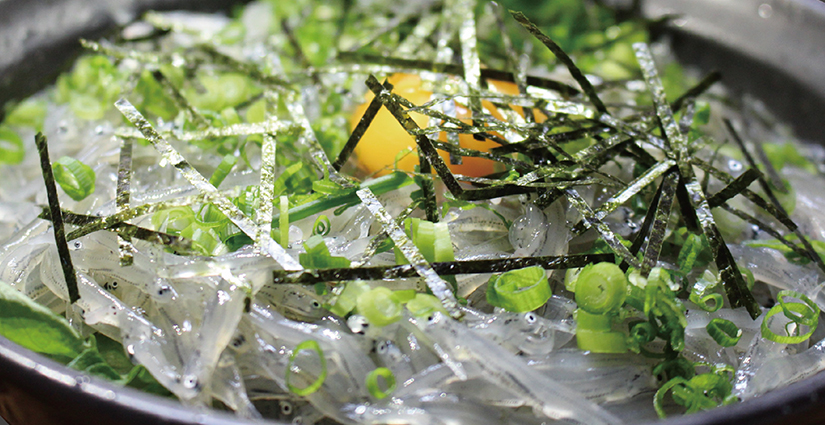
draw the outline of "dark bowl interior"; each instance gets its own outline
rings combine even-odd
[[[642,0],[639,11],[647,17],[676,16],[666,30],[672,37],[676,54],[683,62],[704,69],[721,71],[726,85],[735,91],[749,93],[762,100],[777,117],[790,124],[800,138],[825,144],[825,3],[815,0]],[[0,413],[12,424],[241,424],[250,423],[225,414],[201,411],[183,406],[174,401],[119,387],[60,365],[0,337]],[[54,80],[80,51],[79,37],[94,38],[149,9],[188,9],[213,10],[228,9],[233,2],[211,0],[0,0],[0,104],[29,95]],[[672,425],[727,424],[822,423],[825,416],[825,374],[818,375],[748,402],[661,422]],[[626,0],[614,0],[613,3],[631,3]]]

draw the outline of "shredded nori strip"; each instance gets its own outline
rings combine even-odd
[[[772,203],[767,201],[759,195],[748,189],[743,189],[740,193],[757,206],[761,208],[770,214],[787,228],[793,232],[798,227],[795,222],[788,217],[784,210],[780,210]],[[735,179],[728,174],[696,157],[691,158],[691,164],[695,165],[701,169],[709,173],[714,177],[727,184],[729,184]]]
[[[822,259],[816,252],[805,234],[801,232],[797,226],[794,226],[793,232],[799,239],[807,251],[807,257],[817,264],[820,269],[825,271],[825,263]],[[724,121],[727,128],[740,148],[750,167],[756,168],[757,166],[752,156],[730,121],[726,118]],[[767,181],[761,176],[758,180],[761,187],[775,208],[787,218],[788,214],[779,202]]]
[[[232,201],[221,195],[219,191],[193,167],[166,141],[131,103],[124,99],[120,99],[115,104],[124,116],[137,127],[159,152],[165,161],[173,166],[194,186],[201,192],[213,196],[212,203],[225,215],[244,233],[252,239],[257,238],[258,228]],[[302,270],[302,266],[278,244],[271,241],[264,248],[267,253],[285,269]]]
[[[792,242],[787,240],[782,234],[775,230],[769,225],[761,221],[757,218],[741,210],[726,204],[724,204],[720,207],[733,214],[770,235],[776,239],[801,256],[807,258],[808,254],[806,250],[802,247],[800,247]]]
[[[745,189],[754,181],[760,178],[762,174],[758,169],[750,168],[743,173],[715,194],[708,198],[708,203],[711,208],[719,207],[726,203],[728,200],[741,193]]]
[[[174,250],[179,254],[194,253],[193,246],[193,241],[187,238],[149,229],[129,223],[123,222],[118,222],[102,230],[110,230],[122,237],[133,237],[142,240],[160,245],[166,246]],[[99,220],[103,217],[74,213],[65,209],[61,209],[64,224],[79,226],[84,226]],[[37,217],[51,221],[51,217],[48,207],[43,207],[43,212]]]
[[[73,303],[79,299],[79,294],[77,280],[66,238],[61,210],[48,149],[48,144],[46,136],[39,132],[35,135],[35,141],[40,157],[41,169],[45,184],[49,205],[49,212],[51,220],[53,224],[53,231],[56,245],[62,269],[67,286],[70,303]]]
[[[288,121],[274,120],[274,119],[259,123],[241,123],[223,127],[209,127],[203,130],[197,131],[186,131],[182,130],[166,131],[161,131],[159,134],[163,137],[171,137],[184,142],[199,141],[206,139],[213,139],[236,136],[258,135],[269,134],[277,135],[288,134],[301,129],[301,126]],[[115,131],[115,135],[119,137],[126,138],[145,139],[144,135],[134,128],[122,128]]]
[[[167,94],[174,102],[178,108],[186,111],[190,118],[197,127],[200,128],[208,127],[209,124],[205,117],[193,107],[189,101],[185,98],[174,84],[158,69],[153,71],[152,74],[153,78],[160,84]]]
[[[603,219],[638,193],[672,168],[676,163],[670,160],[666,160],[657,164],[647,170],[633,181],[606,201],[598,208],[594,212],[599,219]],[[581,234],[586,228],[584,220],[576,224],[571,231],[574,234]]]
[[[132,169],[132,153],[133,139],[121,139],[121,145],[117,175],[118,175],[116,190],[116,205],[118,212],[122,211],[129,208],[130,200],[130,188]],[[118,235],[120,266],[128,266],[133,264],[133,257],[135,252],[135,248],[131,242],[131,238],[127,236]]]
[[[455,318],[460,318],[463,314],[459,309],[455,296],[448,283],[441,278],[432,268],[412,241],[394,221],[374,194],[366,187],[357,191],[357,195],[361,199],[362,203],[382,225],[383,229],[389,236],[417,274],[423,277],[430,291],[439,299],[446,310]]]
[[[595,213],[587,203],[578,193],[575,189],[570,188],[566,190],[567,198],[570,203],[582,216],[586,226],[597,229],[603,239],[615,254],[632,266],[636,268],[641,268],[641,264],[629,251],[626,246],[624,246],[619,238]]]
[[[685,187],[691,204],[696,212],[697,223],[702,230],[707,239],[721,277],[725,291],[732,307],[745,307],[753,319],[761,315],[761,310],[748,287],[718,228],[712,215],[705,195],[689,163],[683,158],[679,165],[682,180],[679,184]]]
[[[534,266],[540,266],[547,270],[555,270],[581,267],[595,263],[613,260],[613,254],[583,254],[585,255],[521,257],[498,259],[472,260],[430,263],[434,271],[440,275],[480,274],[493,273],[499,273]],[[326,282],[361,280],[373,280],[411,278],[419,276],[411,264],[400,265],[329,269],[306,270],[299,272],[294,272],[277,270],[273,272],[273,284],[312,284]]]
[[[664,241],[673,202],[679,178],[678,168],[675,167],[670,169],[664,178],[660,186],[660,196],[657,204],[650,206],[655,209],[655,218],[650,229],[647,246],[645,248],[641,271],[642,276],[647,277],[652,268],[656,266],[661,252],[662,245]]]
[[[444,63],[437,63],[429,61],[374,55],[357,52],[338,52],[337,59],[342,62],[359,64],[374,63],[408,69],[414,69],[456,75],[464,75],[463,66]],[[527,75],[526,80],[526,85],[555,91],[564,96],[570,97],[579,94],[579,90],[569,85],[553,80]],[[482,68],[480,72],[482,79],[488,79],[506,82],[516,82],[515,76],[511,72],[487,68]]]
[[[217,50],[216,46],[209,44],[202,44],[197,47],[209,55],[216,63],[224,65],[236,71],[246,75],[266,86],[273,88],[278,88],[294,90],[291,82],[272,75],[265,74],[255,65],[251,63],[240,61]]]
[[[524,28],[538,39],[566,66],[573,77],[599,112],[603,114],[607,113],[607,109],[599,97],[593,86],[571,59],[553,40],[548,37],[523,14],[523,13],[511,10],[510,12],[517,22],[519,22]]]
[[[333,164],[333,168],[338,172],[349,158],[358,143],[365,133],[382,106],[381,101],[375,96],[370,103],[356,126]],[[392,91],[393,87],[386,79],[383,85],[387,91]]]

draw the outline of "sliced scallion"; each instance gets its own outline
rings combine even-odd
[[[740,339],[743,333],[734,323],[728,320],[719,318],[713,318],[706,327],[708,333],[720,346],[729,347],[736,345]]]
[[[307,396],[317,391],[325,381],[327,374],[327,366],[323,351],[318,343],[313,340],[307,340],[298,344],[294,349],[288,360],[285,379],[288,389],[293,393],[300,396]],[[303,388],[299,388],[290,382],[296,357],[302,351],[312,351],[316,353],[319,359],[321,367],[321,372],[315,381]]]
[[[92,168],[76,159],[64,156],[55,161],[52,165],[56,182],[59,184],[66,194],[76,201],[81,201],[95,191],[95,174]]]
[[[534,310],[542,306],[553,295],[547,279],[545,270],[538,266],[534,266],[510,271],[493,277],[489,280],[486,294],[487,302],[491,305],[503,308],[508,311],[515,312],[525,312]]]
[[[390,369],[383,367],[379,367],[368,374],[365,380],[367,388],[371,395],[379,400],[387,397],[396,389],[396,381],[394,373]],[[379,378],[383,378],[385,385],[385,390],[380,389]]]

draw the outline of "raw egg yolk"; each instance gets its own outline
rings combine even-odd
[[[402,153],[407,153],[397,161],[397,168],[411,173],[419,163],[415,140],[392,115],[386,108],[382,107],[379,111],[354,150],[359,168],[369,174],[381,175],[389,173],[396,165],[396,158]],[[485,176],[505,169],[500,163],[489,159],[474,157],[462,157],[462,164],[450,164],[449,154],[443,151],[438,152],[452,172],[468,176],[477,177]],[[393,74],[388,80],[394,87],[393,92],[415,104],[420,105],[429,101],[432,93],[423,89],[420,77],[412,74]],[[486,152],[500,145],[488,140],[482,141],[476,140],[471,134],[459,134],[459,144],[463,148]],[[351,130],[355,128],[363,115],[374,95],[368,91],[365,102],[353,112],[350,121]],[[514,95],[518,93],[517,85],[511,83],[496,81],[488,81],[501,93]],[[464,105],[456,104],[456,117],[469,124],[471,113]],[[411,112],[410,116],[420,128],[429,127],[429,117],[419,113]],[[490,101],[482,101],[482,106],[498,119],[503,118]],[[440,133],[439,141],[447,142],[446,133]],[[521,108],[513,107],[517,112],[521,113]]]

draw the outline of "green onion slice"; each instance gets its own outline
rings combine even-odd
[[[92,168],[76,159],[64,156],[55,161],[52,165],[56,182],[59,184],[66,194],[76,201],[81,201],[95,191],[95,174]]]
[[[300,396],[305,396],[313,393],[319,389],[327,377],[327,366],[323,351],[318,343],[314,340],[307,340],[298,344],[293,351],[288,361],[285,378],[288,389],[293,393]],[[316,380],[304,388],[300,388],[290,383],[290,380],[295,359],[300,351],[314,351],[318,356],[321,366],[321,372]]]
[[[493,277],[489,280],[486,294],[487,302],[491,305],[503,308],[508,311],[515,312],[525,312],[534,310],[545,304],[553,294],[547,279],[545,270],[538,266],[534,266],[510,271]]]
[[[381,327],[392,323],[399,320],[401,317],[402,306],[390,289],[383,287],[379,287],[359,295],[356,302],[358,312],[366,318],[370,324]]]
[[[729,347],[736,345],[740,339],[743,333],[734,323],[728,320],[719,318],[713,318],[706,327],[708,333],[720,346]]]
[[[365,380],[367,388],[371,395],[379,400],[387,397],[396,389],[396,380],[394,374],[390,369],[383,367],[379,367],[368,374]],[[386,390],[381,390],[378,379],[379,377],[384,379],[386,387]]]
[[[5,126],[0,126],[0,162],[10,163],[15,164],[20,162],[24,159],[25,151],[23,141],[15,131]]]
[[[237,162],[237,158],[232,154],[228,154],[223,157],[221,162],[212,175],[209,180],[210,183],[217,188],[223,181],[228,175],[234,166]]]
[[[779,292],[777,298],[778,304],[772,307],[764,317],[761,327],[761,333],[763,337],[774,342],[785,344],[793,344],[800,343],[810,338],[817,326],[820,311],[817,305],[812,302],[807,296],[794,291],[783,290]],[[781,312],[796,325],[803,325],[808,326],[808,331],[801,335],[779,335],[772,331],[768,324],[769,318]],[[791,296],[800,299],[804,303],[784,301],[786,296]]]
[[[583,329],[577,329],[576,334],[578,348],[582,350],[597,353],[625,353],[627,350],[627,339],[624,333],[616,331],[607,332],[599,331],[594,331]]]
[[[320,215],[315,221],[313,226],[312,235],[319,235],[324,236],[328,235],[330,231],[331,223],[329,219],[326,215]]]
[[[627,295],[627,279],[619,266],[608,261],[585,267],[578,276],[575,288],[575,300],[580,308],[592,314],[603,314],[620,308],[623,304]]]

